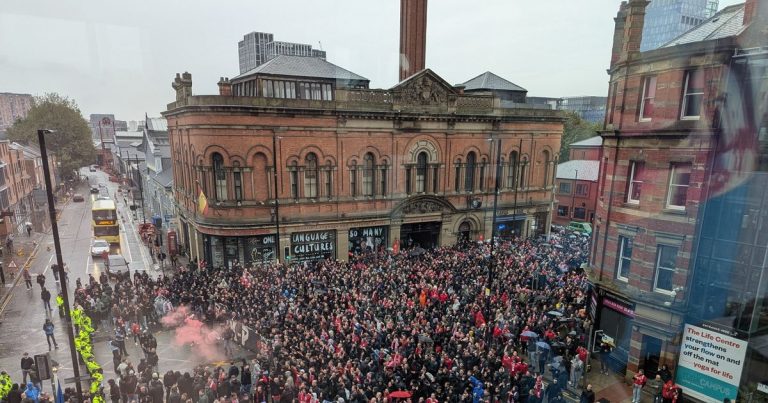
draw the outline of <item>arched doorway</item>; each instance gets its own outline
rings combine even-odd
[[[467,221],[463,221],[459,226],[458,231],[457,242],[462,243],[469,242],[471,237],[471,228],[472,230],[471,224]]]

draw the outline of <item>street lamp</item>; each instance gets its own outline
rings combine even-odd
[[[83,394],[80,376],[79,362],[74,342],[74,336],[66,277],[64,266],[56,215],[49,163],[45,141],[45,134],[54,132],[45,128],[37,131],[43,166],[43,170],[46,186],[48,208],[57,262],[57,267],[64,303],[67,333],[72,361],[76,390],[79,402],[83,402]]]

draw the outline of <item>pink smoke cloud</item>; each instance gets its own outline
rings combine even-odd
[[[173,343],[178,346],[190,345],[192,352],[210,361],[216,361],[225,359],[225,355],[219,350],[219,345],[223,328],[222,326],[208,326],[194,316],[187,306],[182,306],[165,315],[161,320],[162,324],[167,328],[175,328]]]

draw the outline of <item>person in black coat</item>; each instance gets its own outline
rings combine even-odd
[[[592,389],[592,385],[588,384],[586,388],[581,392],[579,403],[594,403],[595,401],[595,394]]]
[[[14,383],[11,388],[7,397],[7,399],[8,403],[20,403],[22,400],[22,392],[20,389],[18,384]]]

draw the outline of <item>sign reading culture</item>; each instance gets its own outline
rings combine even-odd
[[[677,370],[676,381],[683,388],[684,392],[704,401],[715,403],[722,402],[725,398],[736,401],[741,376],[748,342],[710,330],[688,324],[686,324],[683,333],[683,338]]]
[[[291,247],[292,259],[299,262],[306,261],[313,261],[326,259],[335,257],[336,241],[336,230],[324,230],[322,231],[296,232],[291,234]]]

